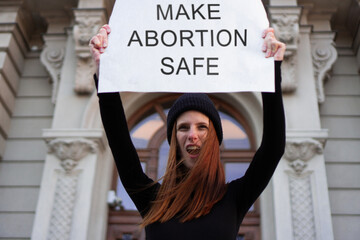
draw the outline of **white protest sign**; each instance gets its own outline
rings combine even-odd
[[[123,0],[116,0],[109,23],[111,30],[109,37],[109,45],[101,57],[100,64],[100,71],[99,92],[131,91],[136,92],[226,92],[249,91],[274,91],[274,58],[265,58],[265,54],[261,50],[263,42],[261,34],[268,26],[268,21],[261,0],[223,0],[219,1],[209,0],[196,0],[192,1],[180,0],[159,0],[155,1]]]

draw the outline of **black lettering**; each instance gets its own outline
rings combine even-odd
[[[213,48],[214,44],[214,31],[212,30],[210,31],[211,35],[211,45]]]
[[[162,68],[161,67],[161,72],[166,75],[170,75],[173,74],[174,70],[173,66],[169,64],[166,64],[165,61],[167,61],[167,60],[171,62],[172,63],[174,62],[172,58],[168,57],[164,57],[166,58],[163,58],[161,62],[163,66],[164,65],[166,67],[170,68],[170,71],[166,72],[168,71],[166,71]]]
[[[184,41],[185,40],[187,40],[191,46],[195,46],[191,39],[192,39],[193,35],[193,32],[189,30],[180,30],[180,46],[183,47]],[[185,32],[186,33],[190,34],[188,36],[184,36]]]
[[[163,19],[163,20],[167,20],[169,14],[170,20],[174,20],[173,19],[172,4],[169,4],[165,15],[162,9],[160,4],[157,4],[157,20],[160,20],[160,12],[161,14],[161,15]]]
[[[129,47],[130,46],[132,42],[138,42],[140,46],[144,46],[143,45],[139,36],[136,30],[134,31],[133,31],[132,35],[129,41],[127,46]]]
[[[192,14],[193,20],[195,20],[195,16],[196,14],[201,15],[199,16],[203,19],[206,19],[202,13],[201,14],[200,10],[204,5],[205,4],[201,4],[198,8],[195,9],[195,7],[193,3],[192,5]]]
[[[229,45],[231,42],[231,34],[228,30],[224,29],[223,29],[219,31],[217,35],[217,41],[220,46],[225,47],[229,46]],[[222,44],[220,35],[223,33],[227,33],[228,38],[227,39],[227,43],[225,38],[225,43],[223,43]]]
[[[187,12],[186,11],[185,6],[184,8],[183,4],[180,4],[176,17],[176,20],[178,20],[179,16],[182,15],[186,16],[187,19],[190,20],[190,18]]]
[[[235,46],[237,46],[237,39],[236,37],[240,38],[241,43],[242,41],[243,46],[247,46],[247,29],[244,29],[244,40],[243,38],[238,31],[238,30],[235,29]]]
[[[178,75],[181,69],[182,70],[186,70],[189,76],[190,74],[191,76],[191,73],[184,57],[182,57],[180,61],[179,66],[177,70],[176,75]],[[183,65],[185,66],[182,66]]]
[[[177,41],[177,37],[176,33],[170,30],[167,30],[163,32],[161,36],[161,40],[163,44],[164,45],[168,47],[171,47],[175,45]],[[166,34],[169,33],[173,35],[173,42],[171,43],[167,43],[165,40],[165,34]]]
[[[211,64],[210,61],[216,61],[214,60],[218,61],[218,58],[207,58],[207,75],[219,75],[219,73],[217,72],[212,72],[211,73],[210,68],[218,68],[218,67],[217,63],[215,66],[215,64]]]
[[[205,32],[208,32],[208,30],[195,30],[195,32],[200,33],[200,42],[201,46],[204,46],[204,36],[203,36]]]
[[[215,9],[215,7],[220,7],[220,4],[208,4],[208,19],[221,19],[221,17],[219,16],[214,16],[211,14],[215,13],[219,13],[220,11],[219,9]]]
[[[197,64],[197,61],[200,60],[204,60],[204,58],[195,58],[197,57],[193,58],[193,74],[196,75],[196,68],[199,67],[203,67],[205,66],[201,64]]]
[[[145,31],[146,39],[146,46],[149,47],[157,46],[158,42],[157,36],[157,32],[152,30],[147,30]],[[151,44],[149,40],[154,40],[153,44],[152,42]],[[152,34],[152,36],[149,35]]]

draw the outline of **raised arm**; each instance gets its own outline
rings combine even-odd
[[[283,58],[285,50],[285,44],[277,41],[274,35],[273,29],[267,29],[264,33],[264,43],[263,50],[265,53],[266,57],[274,57],[275,63],[275,93],[262,93],[263,109],[263,133],[261,145],[256,152],[250,165],[244,176],[233,183],[236,187],[238,196],[239,205],[241,207],[240,211],[246,212],[265,188],[269,182],[284,152],[285,144],[285,120],[281,87],[281,62]]]
[[[119,93],[98,93],[101,117],[107,137],[116,165],[120,178],[126,190],[134,202],[140,213],[147,211],[149,204],[154,198],[154,191],[156,191],[157,185],[150,185],[154,182],[143,172],[137,152],[132,142],[128,128],[126,119],[121,99]],[[91,39],[90,46],[92,55],[97,67],[97,74],[101,55],[104,51],[107,45],[107,36],[110,32],[110,28],[106,25],[100,29],[99,33]],[[94,78],[97,86],[98,80],[97,75],[95,75]]]

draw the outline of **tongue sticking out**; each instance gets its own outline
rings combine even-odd
[[[189,154],[194,155],[199,154],[200,150],[200,147],[196,146],[188,146],[186,149],[186,150]]]

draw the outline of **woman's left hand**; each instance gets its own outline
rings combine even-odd
[[[274,60],[278,61],[282,61],[283,60],[286,48],[286,45],[276,39],[273,28],[268,28],[263,32],[262,36],[264,40],[263,47],[262,45],[262,50],[265,54],[265,58],[274,57]]]

